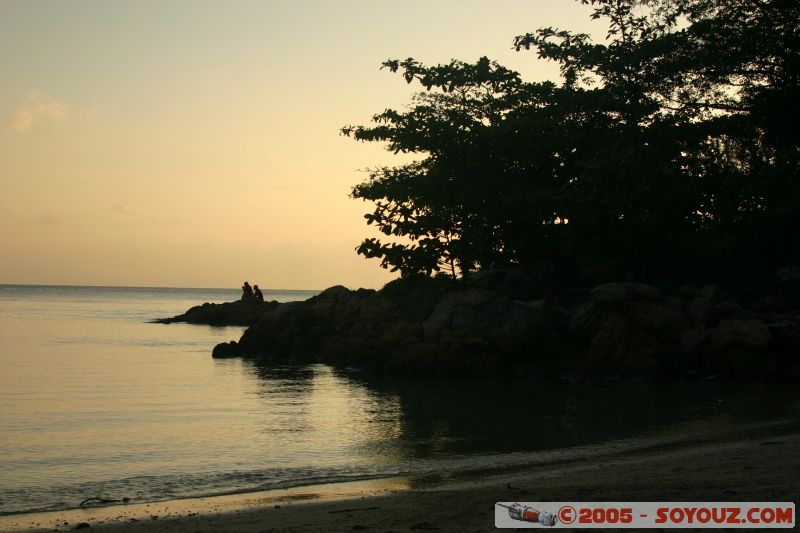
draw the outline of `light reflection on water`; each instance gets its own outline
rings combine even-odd
[[[584,387],[516,381],[403,381],[369,378],[316,365],[299,368],[264,368],[245,360],[212,360],[209,349],[216,343],[239,337],[242,328],[148,324],[147,319],[174,315],[199,302],[234,300],[238,290],[0,287],[0,513],[74,506],[86,497],[131,498],[142,501],[408,473],[424,473],[492,464],[494,454],[559,448],[646,434],[668,427],[690,429],[797,415],[796,392],[780,387],[737,388],[711,384],[664,386]],[[307,298],[311,293],[286,291],[264,294],[284,301]]]

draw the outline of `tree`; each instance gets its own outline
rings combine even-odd
[[[453,275],[488,266],[548,261],[588,279],[623,277],[673,281],[757,273],[799,260],[797,207],[799,198],[797,124],[799,5],[786,0],[581,0],[592,7],[591,17],[608,21],[607,43],[593,43],[587,35],[547,28],[515,38],[516,49],[535,49],[540,59],[559,62],[563,83],[530,83],[488,59],[427,67],[412,59],[387,61],[382,66],[426,87],[405,113],[389,109],[375,116],[371,127],[346,127],[342,131],[358,140],[387,142],[389,150],[421,155],[413,164],[375,169],[367,181],[353,188],[353,196],[376,203],[366,220],[394,240],[365,239],[358,252],[406,275],[443,270]]]

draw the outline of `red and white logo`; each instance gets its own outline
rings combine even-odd
[[[495,507],[495,525],[499,528],[616,528],[643,528],[648,529],[671,528],[675,529],[686,528],[757,528],[761,529],[776,528],[793,528],[795,524],[795,504],[791,502],[498,502]]]

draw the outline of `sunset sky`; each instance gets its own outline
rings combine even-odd
[[[334,284],[377,288],[394,276],[356,254],[354,248],[371,231],[362,217],[371,205],[348,198],[350,187],[365,177],[363,169],[395,160],[381,146],[361,144],[338,135],[340,126],[367,123],[371,116],[387,107],[403,107],[418,88],[379,68],[383,59],[413,57],[426,63],[446,62],[453,58],[474,61],[483,54],[521,72],[527,80],[556,79],[557,67],[537,60],[534,52],[513,52],[512,37],[546,25],[604,35],[602,28],[588,19],[589,8],[568,0],[307,1],[1,1],[0,8],[0,283],[210,287],[237,287],[246,279],[267,288],[320,289]]]

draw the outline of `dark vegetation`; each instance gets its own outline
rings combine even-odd
[[[372,170],[368,180],[354,187],[352,196],[375,203],[366,219],[388,237],[366,239],[356,250],[403,275],[443,273],[456,278],[484,268],[543,263],[551,265],[563,287],[622,280],[668,285],[690,283],[757,284],[774,277],[778,269],[797,265],[800,252],[798,114],[800,95],[800,3],[790,0],[580,0],[610,27],[606,43],[593,43],[589,36],[547,27],[514,39],[515,48],[559,64],[563,82],[531,83],[487,58],[428,67],[413,59],[386,61],[382,66],[425,88],[406,111],[388,109],[373,117],[373,126],[346,126],[341,132],[357,140],[386,142],[389,150],[420,155],[414,163]]]
[[[795,0],[580,0],[610,28],[605,44],[593,43],[588,36],[549,28],[516,37],[514,45],[560,65],[563,82],[532,83],[486,58],[429,67],[412,59],[386,61],[383,66],[426,88],[406,111],[387,110],[375,116],[373,125],[342,128],[354,140],[385,142],[390,150],[420,155],[414,163],[372,170],[369,179],[353,188],[353,196],[375,204],[366,219],[387,237],[365,239],[357,252],[402,275],[379,291],[333,287],[306,301],[277,304],[260,312],[239,341],[217,345],[214,357],[253,357],[268,363],[323,363],[389,375],[422,376],[530,375],[571,380],[668,379],[800,380],[800,258],[798,106],[800,99],[800,4]],[[216,317],[221,310],[211,307],[195,314]]]

